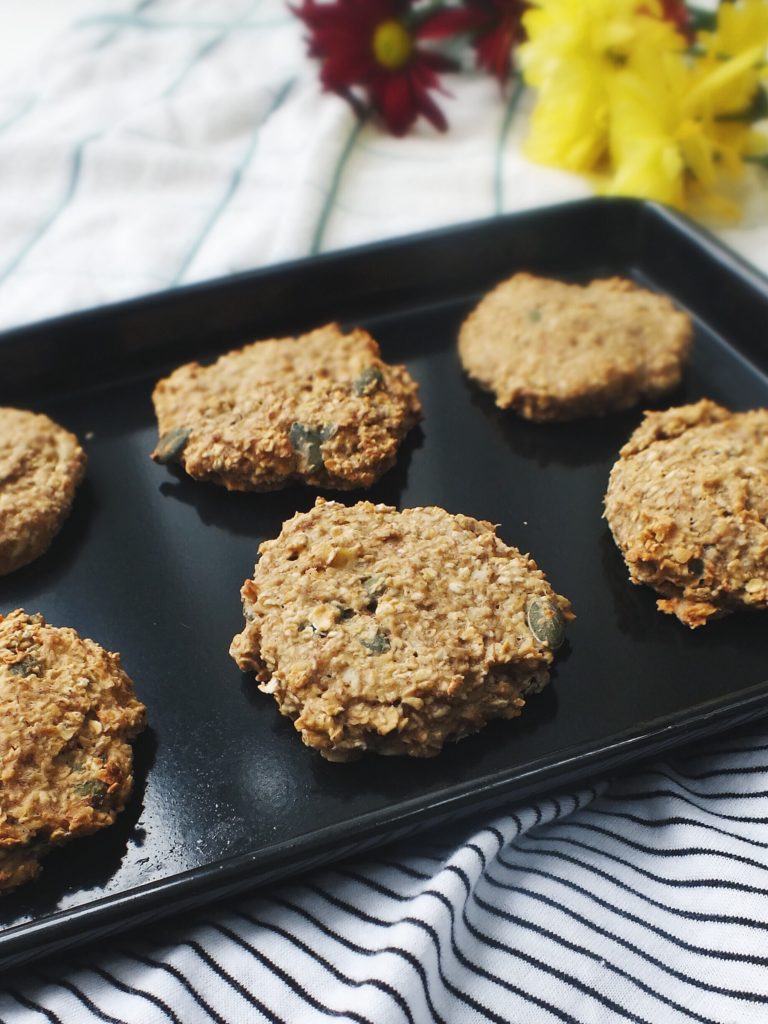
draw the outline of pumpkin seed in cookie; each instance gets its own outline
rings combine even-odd
[[[324,468],[324,464],[321,445],[332,437],[335,430],[334,425],[325,425],[319,428],[309,427],[295,421],[291,426],[289,434],[289,440],[294,451],[302,457],[306,463],[310,473],[318,472]]]
[[[38,660],[32,657],[28,656],[20,661],[9,665],[9,670],[13,675],[25,677],[34,674],[39,674],[42,666]]]
[[[55,847],[109,826],[126,805],[133,785],[131,741],[145,725],[145,707],[134,697],[132,682],[121,667],[119,655],[106,650],[67,627],[49,627],[42,615],[16,610],[0,616],[0,759],[4,768],[0,790],[0,895],[38,875],[40,859]]]
[[[465,320],[460,329],[459,352],[464,370],[479,384],[496,395],[496,405],[534,421],[564,421],[623,410],[666,393],[679,383],[692,346],[692,319],[665,296],[639,287],[633,281],[616,277],[594,280],[584,287],[518,272],[487,293]]]
[[[385,632],[379,629],[372,638],[366,639],[360,639],[360,643],[366,648],[374,654],[383,654],[390,650],[391,644],[389,637]]]
[[[344,490],[370,487],[394,465],[401,441],[422,417],[417,385],[404,366],[383,362],[377,341],[361,328],[346,333],[333,323],[294,337],[268,338],[228,352],[206,367],[195,361],[182,365],[155,386],[153,397],[160,438],[182,443],[183,431],[192,424],[194,434],[181,455],[173,446],[165,456],[162,441],[155,453],[155,461],[182,460],[184,471],[193,479],[212,482],[231,491],[270,491],[300,483]]]
[[[87,798],[94,809],[100,809],[106,805],[108,793],[108,787],[105,782],[99,779],[90,779],[75,785],[74,792],[79,795]]]
[[[531,601],[528,607],[527,616],[529,628],[537,640],[553,649],[557,649],[563,642],[565,638],[565,620],[557,604],[547,598],[535,597]]]
[[[384,379],[381,370],[375,366],[370,366],[363,370],[355,382],[354,389],[356,395],[362,396],[370,393],[383,385]]]
[[[315,507],[284,522],[280,535],[261,544],[253,578],[244,583],[240,595],[251,614],[229,651],[243,671],[256,671],[259,686],[291,720],[305,743],[330,761],[350,761],[366,751],[420,757],[436,756],[446,741],[466,736],[492,719],[518,717],[529,698],[547,684],[555,653],[550,646],[535,643],[525,622],[532,599],[555,606],[566,621],[573,617],[568,600],[554,593],[534,561],[497,537],[493,525],[432,506],[401,510],[364,501],[351,506],[318,498]],[[354,549],[355,559],[334,567],[335,552]],[[309,622],[323,629],[331,627],[326,634],[312,634]]]
[[[170,430],[163,434],[153,452],[152,457],[155,461],[163,465],[178,461],[180,456],[184,449],[190,436],[191,430],[185,427],[179,427]]]

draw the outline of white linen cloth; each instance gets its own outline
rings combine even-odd
[[[1,1022],[241,1022],[245,1021],[472,1022],[608,1022],[758,1024],[768,1021],[768,727],[754,725],[603,782],[504,810],[483,823],[444,832],[279,886],[233,905],[209,908],[140,940],[116,938],[99,949],[50,960],[0,979]],[[452,127],[443,137],[424,125],[403,141],[357,123],[342,100],[319,93],[315,65],[304,57],[303,29],[279,0],[146,0],[131,9],[114,6],[74,26],[37,65],[0,84],[0,327],[308,254],[590,194],[582,179],[528,163],[520,154],[529,97],[515,108],[487,76],[445,77],[451,95],[440,99]],[[721,233],[741,254],[768,270],[768,223],[764,194],[756,188],[747,223]]]

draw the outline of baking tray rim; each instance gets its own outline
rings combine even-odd
[[[0,330],[0,345],[43,330],[55,331],[103,316],[113,316],[152,309],[170,302],[203,295],[250,282],[257,283],[261,280],[348,259],[363,259],[382,250],[431,244],[443,238],[459,241],[462,235],[470,235],[493,226],[538,219],[543,216],[555,218],[582,210],[628,211],[635,220],[634,229],[641,231],[647,220],[657,220],[706,250],[707,254],[768,297],[768,275],[715,236],[710,230],[673,208],[655,201],[628,197],[593,197],[573,200],[460,222],[413,233],[395,236],[290,259],[227,275],[222,275],[46,317],[42,319],[9,326]]]
[[[651,757],[683,742],[691,742],[768,715],[768,680],[655,719],[648,720],[610,736],[597,752],[589,740],[527,763],[523,769],[513,768],[452,787],[437,798],[428,795],[400,802],[393,814],[391,807],[384,807],[252,852],[226,857],[210,865],[195,868],[26,923],[17,924],[0,932],[0,973],[47,951],[33,942],[38,933],[50,938],[53,949],[65,949],[152,920],[260,887],[268,881],[294,877],[308,867],[326,866],[360,851],[395,841],[399,832],[417,833],[422,825],[422,816],[428,811],[430,824],[469,820],[474,814],[467,806],[471,801],[479,815],[511,799],[513,804],[516,789],[522,789],[519,799],[529,799]],[[89,934],[85,942],[77,934],[85,924]],[[339,845],[346,851],[338,856]]]

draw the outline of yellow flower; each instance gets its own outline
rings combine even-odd
[[[704,199],[712,211],[735,213],[724,195],[743,171],[745,159],[765,159],[768,142],[750,123],[760,116],[768,58],[768,0],[733,0],[720,4],[714,29],[699,34],[692,49],[663,13],[659,0],[533,0],[523,20],[529,39],[518,51],[525,80],[538,90],[526,152],[534,159],[579,171],[595,171],[602,175],[602,190],[609,194],[647,197],[687,209]]]
[[[699,33],[697,42],[704,54],[698,63],[702,77],[708,79],[707,89],[718,114],[732,114],[748,110],[755,98],[768,69],[768,0],[741,0],[737,2],[722,3],[718,10],[715,31]],[[707,75],[718,64],[722,65],[719,75]],[[737,62],[728,58],[741,58]]]
[[[716,28],[713,32],[700,31],[698,41],[709,54],[735,56],[752,49],[757,45],[763,47],[763,57],[768,46],[768,3],[764,0],[738,0],[738,2],[721,3],[718,10]]]
[[[531,117],[531,133],[525,145],[525,153],[537,162],[559,166],[575,171],[590,170],[598,164],[605,152],[608,135],[608,111],[607,94],[603,82],[594,72],[588,61],[578,60],[569,63],[540,93]]]
[[[658,55],[668,51],[681,51],[686,43],[671,24],[660,17],[661,8],[657,0],[646,0],[639,10],[637,0],[533,0],[534,6],[522,17],[529,41],[517,50],[526,83],[538,89],[538,101],[533,113],[527,151],[533,159],[575,170],[592,170],[608,152],[610,97],[616,76],[646,54]]]
[[[685,166],[676,135],[679,127],[693,145],[691,125],[682,125],[679,97],[681,64],[677,59],[671,60],[665,55],[650,79],[638,68],[618,76],[611,94],[611,120],[610,143],[611,158],[616,170],[605,190],[610,195],[630,195],[655,199],[677,206],[683,206],[683,177]]]
[[[702,203],[718,215],[734,216],[735,206],[717,192],[742,173],[744,154],[761,152],[761,140],[748,123],[727,119],[734,111],[744,110],[758,86],[756,65],[759,61],[759,48],[745,49],[737,56],[693,60],[671,53],[642,58],[616,76],[611,93],[609,122],[610,152],[614,173],[605,189],[608,194],[637,196],[662,201],[683,209]]]

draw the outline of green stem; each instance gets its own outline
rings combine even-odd
[[[433,1],[420,10],[412,10],[405,16],[404,21],[408,28],[413,29],[419,26],[427,20],[435,13],[447,8],[448,5],[442,0],[431,0]]]
[[[497,215],[502,214],[504,207],[503,182],[503,167],[507,138],[512,124],[513,118],[524,89],[522,78],[518,73],[515,78],[511,94],[508,100],[497,144],[494,178],[495,211]]]
[[[701,30],[711,31],[716,28],[717,20],[717,12],[688,5],[688,11],[691,27],[695,33]]]

